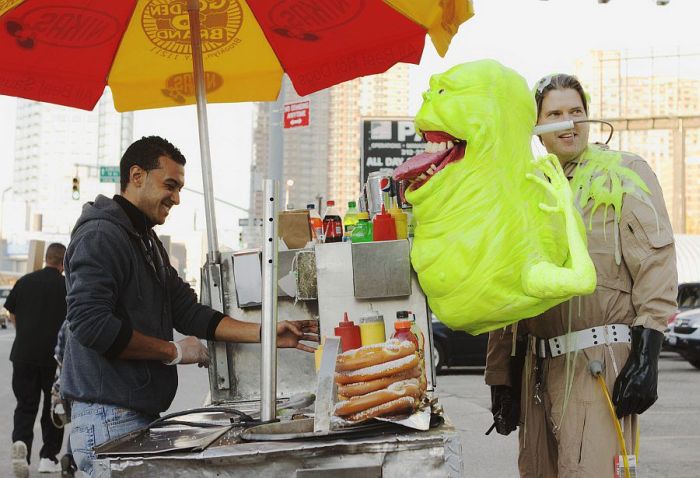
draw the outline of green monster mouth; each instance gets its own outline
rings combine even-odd
[[[419,188],[429,181],[433,176],[443,169],[449,164],[460,160],[464,157],[466,150],[466,142],[447,133],[439,131],[422,132],[428,144],[426,151],[417,155],[405,162],[394,171],[394,179],[399,180],[408,180],[410,189],[415,190]]]

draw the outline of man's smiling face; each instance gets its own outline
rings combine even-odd
[[[139,201],[138,208],[155,224],[162,225],[167,217],[172,206],[176,205],[180,203],[180,192],[184,184],[184,166],[178,163],[166,156],[160,156],[159,161],[160,167],[147,172],[145,178]]]
[[[579,93],[573,89],[554,89],[546,93],[542,103],[538,124],[544,124],[572,120],[574,121],[588,119]],[[587,147],[590,127],[588,123],[578,123],[572,129],[550,133],[542,134],[541,139],[548,152],[557,155],[562,165],[579,156]]]

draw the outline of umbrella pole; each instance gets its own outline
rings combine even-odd
[[[190,24],[193,70],[196,98],[204,198],[208,245],[207,261],[204,270],[208,289],[209,305],[215,310],[224,312],[223,287],[224,289],[218,244],[209,139],[206,92],[201,44],[201,31],[199,5],[198,0],[188,0],[188,12]],[[213,353],[216,387],[220,390],[229,390],[231,386],[227,346],[222,342],[214,342],[209,346]]]
[[[201,30],[198,0],[188,0],[188,10],[190,25],[194,80],[195,86],[202,173],[208,245],[207,264],[213,264],[218,263],[219,257],[212,175],[207,113],[207,104],[201,41]]]

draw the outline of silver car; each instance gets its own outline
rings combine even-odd
[[[696,368],[700,369],[700,283],[688,283],[679,285],[678,303],[679,307],[679,311],[670,318],[666,335],[664,346],[665,349],[677,352]]]

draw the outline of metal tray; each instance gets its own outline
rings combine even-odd
[[[399,431],[403,434],[411,431],[406,428],[392,423],[382,422],[372,422],[351,427],[321,432],[314,432],[314,418],[294,420],[286,422],[276,422],[256,426],[246,429],[240,434],[240,438],[247,441],[281,441],[299,439],[326,438],[356,438],[362,436],[380,435],[384,433],[390,433],[394,434]]]

